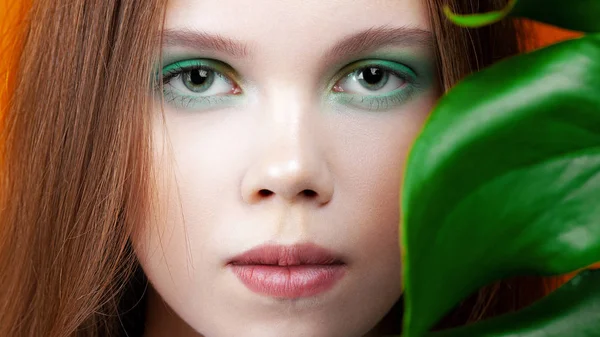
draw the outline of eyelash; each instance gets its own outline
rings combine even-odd
[[[332,87],[333,95],[346,96],[341,98],[342,104],[352,105],[374,111],[386,110],[405,101],[410,98],[415,89],[419,89],[416,73],[414,77],[402,72],[401,72],[377,63],[382,61],[375,60],[356,61],[350,65],[343,68],[349,70],[342,73],[344,74],[336,79]],[[405,82],[402,86],[386,95],[367,95],[353,94],[345,92],[335,92],[333,89],[340,81],[360,70],[363,70],[370,67],[378,68],[389,73],[391,75],[396,76]],[[216,105],[224,103],[229,95],[191,96],[178,95],[173,92],[175,89],[168,91],[163,88],[169,86],[171,81],[189,72],[200,70],[207,70],[221,75],[236,86],[236,81],[224,73],[211,66],[203,65],[179,66],[175,63],[171,69],[162,74],[163,97],[167,103],[173,103],[177,106],[187,108],[194,104]],[[412,71],[412,69],[402,64],[396,62],[392,62],[400,65]]]
[[[197,70],[204,70],[217,71],[211,67],[200,65],[202,66],[185,66],[187,67],[176,66],[171,70],[167,71],[166,74],[163,74],[163,78],[162,80],[164,85],[168,84],[172,79],[178,76],[180,76],[187,72],[189,72]]]
[[[395,96],[385,97],[369,96],[365,96],[357,98],[358,97],[352,97],[347,100],[344,104],[352,105],[355,100],[359,100],[361,104],[368,104],[367,110],[375,111],[386,110],[392,107],[397,104],[399,104],[405,101],[405,96],[409,95],[404,95],[400,96],[396,95]]]

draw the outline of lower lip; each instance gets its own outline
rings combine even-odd
[[[244,285],[252,291],[267,296],[290,299],[297,298],[314,296],[330,289],[344,276],[345,272],[344,265],[301,265],[287,266],[265,265],[230,265],[233,272]]]

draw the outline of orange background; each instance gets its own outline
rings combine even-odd
[[[536,45],[541,46],[551,44],[559,41],[579,36],[580,34],[575,32],[563,30],[552,26],[536,23],[534,25],[535,39],[536,37]]]
[[[14,84],[15,76],[10,70],[16,68],[22,45],[23,38],[22,37],[24,30],[22,27],[24,23],[25,14],[28,7],[29,0],[18,1],[10,0],[0,0],[0,119],[6,107],[7,103]]]

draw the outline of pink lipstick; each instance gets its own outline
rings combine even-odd
[[[290,299],[313,296],[331,289],[345,274],[345,263],[338,257],[326,249],[309,243],[290,246],[272,245],[263,245],[250,250],[231,259],[228,265],[241,282],[252,291],[267,296]]]

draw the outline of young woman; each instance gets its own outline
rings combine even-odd
[[[2,124],[2,198],[0,236],[0,336],[341,336],[378,336],[398,331],[401,306],[401,266],[398,239],[398,200],[404,160],[414,138],[438,98],[465,75],[519,51],[514,23],[506,22],[474,31],[455,27],[441,15],[444,3],[460,14],[504,7],[504,0],[357,0],[347,1],[125,0],[38,0],[31,3],[19,65],[11,70],[17,81]],[[497,285],[473,297],[441,324],[454,325],[518,306],[521,283],[509,286]],[[534,279],[531,289],[541,289],[541,283]]]

